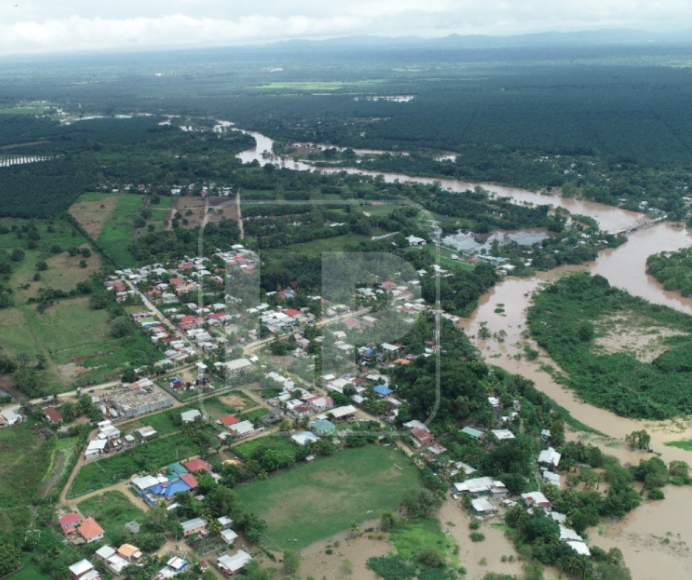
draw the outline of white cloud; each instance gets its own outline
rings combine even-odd
[[[190,46],[238,45],[292,38],[321,38],[354,34],[410,35],[439,36],[452,33],[471,34],[502,34],[556,30],[573,30],[616,27],[637,27],[647,29],[681,28],[692,21],[692,2],[684,0],[563,0],[559,2],[540,0],[344,0],[340,3],[310,0],[124,0],[110,3],[78,0],[57,4],[52,0],[35,0],[24,3],[18,0],[19,6],[9,3],[0,7],[0,54]]]

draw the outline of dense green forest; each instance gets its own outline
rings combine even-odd
[[[128,187],[137,192],[139,184],[146,184],[153,189],[169,195],[172,185],[179,183],[187,184],[202,180],[228,179],[232,168],[241,166],[234,154],[253,146],[252,138],[237,131],[221,135],[211,132],[185,133],[176,127],[160,126],[161,118],[146,117],[93,119],[64,124],[25,115],[0,116],[0,143],[5,143],[4,151],[25,155],[51,155],[54,160],[0,168],[0,216],[38,218],[51,217],[67,209],[78,195],[86,191],[109,191],[113,188]]]
[[[686,248],[675,252],[664,252],[652,255],[647,258],[647,272],[656,278],[663,286],[665,290],[672,291],[679,290],[683,296],[688,297],[692,296],[692,248]]]
[[[666,307],[652,304],[609,285],[605,277],[576,273],[561,279],[535,295],[528,317],[531,334],[567,374],[566,384],[587,402],[613,411],[629,418],[664,419],[692,412],[692,360],[689,355],[692,344],[692,318]],[[633,342],[629,348],[622,336],[637,337],[643,342]]]
[[[137,112],[220,117],[280,139],[287,149],[295,140],[411,152],[410,156],[377,156],[362,160],[362,167],[475,181],[494,181],[533,188],[560,187],[567,193],[636,209],[642,200],[676,217],[684,217],[681,199],[689,185],[689,164],[692,159],[692,115],[687,104],[692,94],[692,76],[687,66],[692,48],[674,44],[654,46],[553,47],[548,51],[533,47],[471,49],[458,46],[431,48],[344,47],[313,50],[284,47],[151,54],[137,66],[117,56],[77,57],[48,62],[1,63],[0,104],[11,105],[22,99],[47,99],[72,111],[110,115]],[[18,120],[15,114],[11,125],[4,119],[0,147],[44,139],[47,132],[61,139],[62,128],[47,119]],[[36,146],[38,150],[73,150],[75,143],[50,140]],[[415,97],[406,103],[373,97],[400,95]],[[439,153],[457,153],[456,160],[437,161]],[[84,134],[77,139],[101,140],[99,136]],[[155,76],[160,68],[172,73]]]

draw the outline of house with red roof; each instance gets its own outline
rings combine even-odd
[[[125,292],[127,289],[125,285],[121,282],[114,282],[108,289],[111,291],[115,290],[115,291],[119,293],[121,292]]]
[[[73,512],[66,514],[59,519],[59,523],[64,533],[67,534],[73,533],[76,531],[76,527],[82,522],[82,516],[77,513]]]
[[[97,522],[92,518],[85,518],[77,530],[87,544],[101,540],[104,536],[105,532]]]
[[[299,310],[290,308],[285,310],[282,312],[288,316],[293,317],[301,316],[302,314]]]
[[[391,281],[383,281],[381,285],[385,290],[390,291],[396,289],[397,285],[397,284]]]
[[[184,466],[190,473],[194,473],[200,471],[212,472],[212,467],[205,461],[201,459],[194,459],[184,464]]]
[[[201,326],[204,322],[205,319],[191,315],[186,315],[181,318],[178,324],[178,328],[181,330],[187,330]]]
[[[44,415],[47,421],[51,423],[59,423],[63,421],[63,418],[59,411],[53,407],[48,407],[44,409]]]
[[[174,286],[178,286],[186,284],[185,280],[179,277],[175,277],[177,278],[171,278],[169,281],[170,284]]]
[[[229,427],[239,422],[239,419],[234,416],[229,414],[224,416],[219,419],[219,423],[220,422],[226,426]]]
[[[189,473],[188,474],[184,474],[180,476],[180,479],[187,484],[190,488],[190,490],[194,490],[198,487],[198,483],[197,478],[193,475]]]
[[[435,441],[434,437],[431,433],[424,429],[420,428],[411,428],[411,434],[415,447],[422,447],[430,444]]]

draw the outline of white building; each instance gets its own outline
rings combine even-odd
[[[187,423],[194,422],[198,417],[201,418],[202,416],[201,412],[196,409],[192,409],[181,413],[182,422]]]
[[[234,556],[225,555],[217,559],[217,567],[225,574],[229,576],[234,574],[241,570],[242,568],[252,560],[251,556],[243,550],[239,550]]]

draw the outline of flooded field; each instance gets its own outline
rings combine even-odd
[[[545,230],[536,228],[517,231],[498,231],[491,234],[475,234],[471,232],[464,232],[460,231],[454,234],[448,235],[442,238],[441,242],[445,245],[460,251],[475,253],[485,250],[489,252],[494,241],[500,244],[505,244],[511,242],[515,242],[520,245],[530,245],[542,241],[550,236]]]

